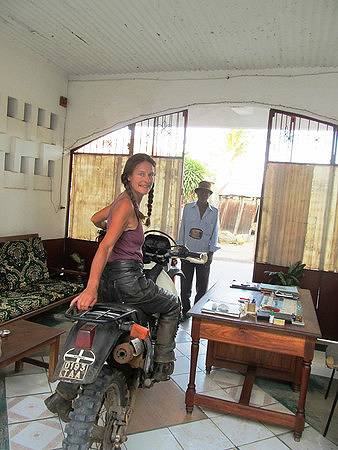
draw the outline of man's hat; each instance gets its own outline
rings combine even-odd
[[[211,195],[214,192],[211,189],[211,182],[207,181],[200,181],[198,185],[195,190],[196,194],[198,190],[206,190],[210,192]]]

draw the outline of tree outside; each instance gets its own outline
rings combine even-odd
[[[194,201],[195,197],[195,189],[198,185],[200,181],[204,180],[208,176],[208,172],[204,164],[188,156],[187,156],[184,161],[183,189],[183,198],[184,204]]]

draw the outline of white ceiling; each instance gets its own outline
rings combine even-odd
[[[338,0],[30,0],[0,0],[0,38],[8,39],[28,48],[38,55],[62,68],[70,76],[121,74],[156,72],[220,70],[251,70],[298,67],[327,69],[338,67]]]

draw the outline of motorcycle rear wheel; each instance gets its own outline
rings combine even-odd
[[[87,449],[120,450],[126,436],[118,434],[118,430],[121,431],[120,422],[118,416],[118,411],[124,411],[128,408],[129,398],[129,392],[126,380],[123,374],[119,371],[115,369],[111,370],[104,366],[94,384],[83,385],[82,390],[73,405],[74,409],[70,414],[71,421],[66,425],[65,429],[66,437],[63,442],[63,449],[68,450],[89,450]]]

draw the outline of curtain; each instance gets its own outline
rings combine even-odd
[[[124,188],[119,179],[128,156],[116,155],[75,154],[73,160],[71,187],[71,197],[69,223],[69,237],[77,239],[96,240],[97,228],[91,223],[90,218],[95,212],[109,204]],[[150,228],[161,230],[176,238],[178,226],[181,187],[183,172],[183,158],[154,157],[156,164],[155,189]],[[147,196],[141,203],[141,210],[146,216],[147,212]]]
[[[338,271],[338,167],[310,164],[280,163],[269,162],[267,165],[264,186],[261,218],[256,257],[256,262],[287,266],[297,261],[301,261],[306,264],[306,268],[327,271]]]

